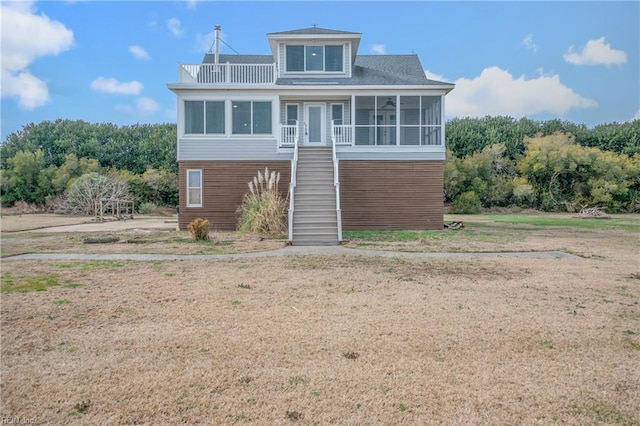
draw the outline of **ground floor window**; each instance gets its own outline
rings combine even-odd
[[[202,170],[190,169],[186,171],[187,191],[187,207],[202,207]]]

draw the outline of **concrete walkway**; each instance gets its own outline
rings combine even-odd
[[[278,250],[232,254],[186,255],[174,254],[114,254],[48,253],[26,254],[2,258],[2,261],[21,260],[95,260],[150,261],[193,260],[214,260],[237,259],[247,259],[284,256],[305,256],[310,255],[333,256],[356,256],[398,258],[524,258],[547,259],[582,259],[578,256],[559,251],[519,252],[494,252],[490,253],[482,252],[458,253],[405,252],[356,249],[339,246],[289,246]]]

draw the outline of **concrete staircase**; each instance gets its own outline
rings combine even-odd
[[[292,245],[302,246],[339,245],[336,211],[336,197],[333,173],[332,148],[328,147],[300,147],[299,152],[296,177],[297,181],[294,196],[293,235]]]

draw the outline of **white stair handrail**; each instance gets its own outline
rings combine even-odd
[[[337,221],[338,241],[341,242],[342,240],[342,222],[341,217],[340,194],[339,169],[339,161],[337,157],[336,149],[335,124],[335,120],[332,120],[331,125],[332,129],[331,133],[332,147],[332,155],[334,174],[334,184],[336,196],[336,217]]]
[[[298,150],[299,140],[297,131],[294,140],[294,150],[293,157],[291,161],[291,175],[289,191],[289,202],[288,221],[288,237],[290,242],[293,242],[293,219],[295,202],[294,201],[294,194],[297,181],[296,175],[297,175]],[[295,123],[297,129],[298,124],[297,119]]]

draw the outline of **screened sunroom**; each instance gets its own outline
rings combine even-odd
[[[441,145],[443,119],[442,112],[442,96],[407,96],[401,95],[399,96],[354,96],[354,103],[355,118],[354,123],[354,145]]]

